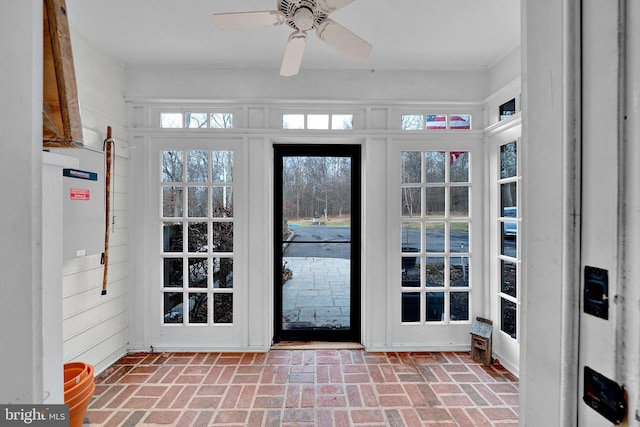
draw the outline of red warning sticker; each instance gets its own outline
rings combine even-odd
[[[90,189],[70,188],[70,199],[73,200],[90,200]]]

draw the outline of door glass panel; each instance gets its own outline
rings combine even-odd
[[[188,258],[189,278],[189,288],[207,288],[208,273],[207,258]]]
[[[183,258],[165,258],[164,261],[163,277],[164,283],[164,287],[183,287]]]
[[[456,152],[449,152],[450,160],[450,182],[469,182],[469,167],[470,157],[468,152],[462,152],[464,151]]]
[[[214,314],[214,323],[233,323],[233,294],[229,293],[214,293],[214,308],[213,306]]]
[[[420,293],[416,292],[411,292],[409,293],[402,293],[401,308],[401,322],[420,322]]]
[[[469,252],[469,222],[465,221],[458,222],[450,222],[450,252],[454,253]]]
[[[189,293],[189,323],[208,323],[208,302],[207,293]]]
[[[502,145],[500,149],[500,178],[504,179],[505,178],[513,177],[517,175],[517,159],[516,142],[512,142],[507,144]]]
[[[422,153],[418,151],[406,151],[402,153],[402,183],[421,183]]]
[[[163,187],[163,217],[182,217],[183,213],[183,204],[182,197],[183,187],[175,187]]]
[[[513,338],[517,338],[516,331],[517,331],[516,324],[516,304],[513,302],[503,298],[501,298],[501,330],[509,335]]]
[[[164,323],[183,323],[183,292],[164,292]]]
[[[427,216],[436,217],[444,217],[445,213],[445,187],[426,187],[426,212]]]
[[[437,321],[438,322],[444,320],[444,292],[427,292],[426,295],[427,302],[426,305],[427,308],[426,313],[426,321],[429,322]]]
[[[208,151],[188,151],[187,176],[187,182],[207,182],[208,160]]]
[[[434,253],[441,253],[445,251],[445,222],[428,222],[426,225],[426,248],[427,252]]]
[[[282,303],[281,326],[283,332],[350,330],[351,326],[351,274],[352,196],[351,192],[352,164],[350,157],[336,156],[282,156],[282,214],[283,222],[281,299]],[[411,256],[405,262],[410,263]]]
[[[517,267],[517,263],[501,260],[501,288],[500,286],[501,292],[515,298],[517,295],[516,281]]]
[[[445,160],[446,152],[425,152],[425,159],[426,181],[428,183],[441,183],[445,181]]]
[[[402,215],[409,218],[414,217],[421,217],[421,188],[408,187],[402,189]]]
[[[469,261],[469,257],[465,256],[458,257],[451,257],[450,262],[450,287],[468,287],[469,285],[470,266]]]
[[[188,216],[192,218],[195,217],[207,217],[208,213],[208,187],[196,186],[198,187],[188,187]]]
[[[168,222],[163,223],[163,247],[165,252],[183,252],[183,235],[182,233],[183,227],[182,223]]]
[[[501,216],[506,217],[516,218],[517,196],[517,182],[508,182],[500,185],[500,191],[501,199],[500,203],[501,209]]]
[[[463,187],[452,187],[450,191],[450,204],[451,216],[458,217],[469,217],[469,187],[465,186]]]
[[[465,321],[469,320],[469,292],[450,292],[450,315],[452,321]]]
[[[517,258],[517,222],[512,222],[506,221],[501,223],[501,254],[513,258]]]
[[[445,276],[444,257],[426,257],[426,287],[443,287],[445,282]]]

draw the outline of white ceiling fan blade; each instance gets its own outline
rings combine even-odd
[[[317,27],[317,34],[320,39],[335,49],[349,59],[355,62],[362,62],[368,57],[372,49],[372,45],[367,42],[341,25],[328,18]]]
[[[275,26],[283,24],[285,21],[285,15],[278,11],[257,11],[253,12],[243,12],[221,13],[216,13],[211,15],[212,23],[218,27],[225,30],[264,27]]]
[[[280,75],[285,76],[292,76],[298,73],[302,60],[307,38],[306,32],[296,32],[291,34],[288,41],[283,58],[281,66]]]
[[[319,7],[326,12],[331,13],[353,2],[355,0],[316,0]]]

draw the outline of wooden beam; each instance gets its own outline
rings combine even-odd
[[[65,0],[43,0],[44,11],[43,16],[43,141],[44,148],[63,147],[75,148],[83,146],[83,139],[75,74],[69,27],[67,18]]]

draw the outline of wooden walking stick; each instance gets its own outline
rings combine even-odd
[[[105,152],[105,159],[106,163],[105,170],[105,228],[104,251],[102,255],[101,263],[104,265],[103,276],[103,281],[101,295],[107,295],[108,265],[109,238],[110,228],[110,201],[111,183],[112,163],[113,141],[111,134],[111,127],[107,126],[107,136],[102,147]]]

